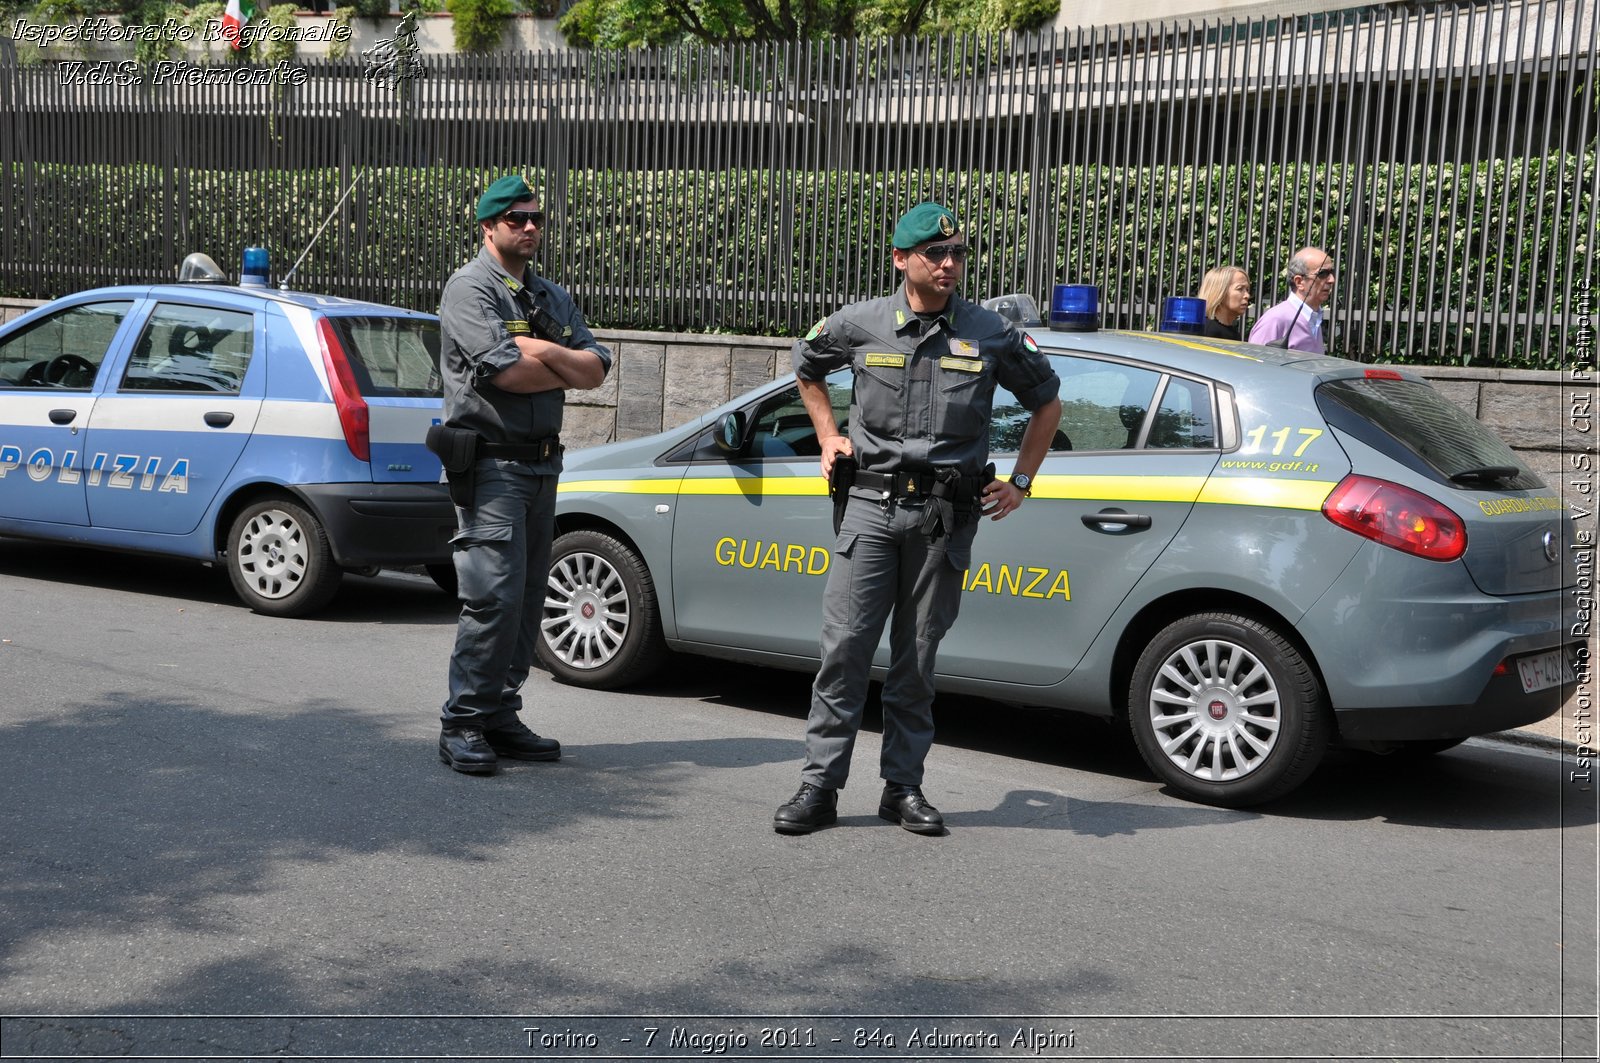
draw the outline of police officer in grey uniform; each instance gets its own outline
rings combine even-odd
[[[916,833],[943,834],[943,817],[922,795],[923,764],[933,739],[932,699],[937,646],[955,619],[980,512],[998,521],[1020,506],[1060,424],[1059,380],[1035,344],[998,315],[956,295],[967,253],[954,213],[939,204],[921,203],[900,218],[893,235],[893,262],[904,278],[894,295],[850,305],[821,321],[792,350],[802,398],[821,442],[822,471],[835,488],[838,532],[824,596],[820,668],[814,683],[800,790],[773,817],[776,832],[802,834],[836,821],[837,793],[845,784],[868,690],[869,670],[884,625],[892,613],[889,668],[882,692],[883,730],[879,816]],[[986,458],[995,384],[1007,387],[1031,413],[1010,482],[995,479]],[[825,380],[827,373],[847,364],[855,374],[847,437],[839,433]]]
[[[520,720],[521,688],[530,670],[543,607],[562,448],[559,441],[565,390],[599,387],[612,362],[611,351],[596,341],[567,291],[534,273],[528,264],[540,247],[545,217],[537,197],[520,176],[497,179],[480,198],[476,213],[484,243],[478,256],[448,279],[441,301],[441,360],[445,391],[445,421],[440,444],[461,461],[446,460],[460,529],[452,541],[462,609],[449,670],[449,692],[441,715],[440,759],[457,771],[478,774],[494,773],[499,757],[527,760],[559,760],[560,743],[537,735]]]

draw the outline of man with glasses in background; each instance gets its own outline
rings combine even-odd
[[[1291,289],[1288,299],[1266,310],[1256,321],[1249,334],[1249,342],[1282,347],[1310,353],[1324,353],[1326,349],[1323,310],[1333,291],[1336,275],[1331,256],[1320,248],[1308,247],[1296,252],[1286,271]]]
[[[921,793],[924,761],[932,743],[935,658],[940,640],[954,621],[980,513],[999,520],[1019,508],[1060,424],[1059,380],[1036,344],[998,315],[957,295],[969,250],[954,213],[939,204],[920,203],[902,215],[892,235],[892,259],[903,280],[895,294],[847,306],[819,322],[792,349],[800,393],[818,435],[822,473],[835,491],[835,541],[824,594],[820,665],[813,688],[800,790],[773,816],[778,833],[803,834],[836,822],[837,793],[845,784],[868,690],[872,659],[891,612],[890,661],[881,696],[883,723],[879,816],[915,833],[942,834],[943,818]],[[1009,481],[998,480],[987,462],[993,396],[998,382],[1032,413]],[[854,371],[847,437],[839,432],[825,377],[845,365]]]
[[[430,444],[446,465],[457,510],[458,534],[452,539],[461,610],[449,672],[449,693],[441,714],[440,759],[459,773],[493,774],[500,757],[551,762],[560,758],[560,743],[534,733],[520,718],[522,685],[530,671],[544,600],[562,448],[559,440],[566,390],[599,387],[612,363],[611,351],[596,341],[568,292],[533,272],[530,263],[540,248],[546,216],[536,196],[520,176],[495,180],[478,201],[476,216],[483,237],[481,253],[447,280],[439,307],[445,420],[430,435]]]

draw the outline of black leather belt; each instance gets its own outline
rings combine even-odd
[[[519,444],[495,443],[480,441],[478,448],[478,456],[483,457],[530,462],[538,462],[547,461],[562,452],[559,437],[550,437],[533,443]]]
[[[905,500],[918,500],[935,496],[941,481],[934,469],[918,469],[881,473],[859,470],[855,473],[854,485],[878,492],[884,497]],[[943,487],[937,492],[938,496],[953,499],[978,495],[983,486],[978,476],[962,475],[955,479],[953,488]]]

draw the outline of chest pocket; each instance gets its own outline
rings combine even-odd
[[[854,391],[854,417],[875,435],[897,440],[904,437],[904,397],[909,358],[903,353],[879,352],[862,352],[856,367]]]
[[[979,355],[975,347],[963,345],[966,349],[960,351],[953,340],[953,353],[939,358],[936,371],[936,431],[940,436],[973,439],[987,436],[993,398],[993,365]]]

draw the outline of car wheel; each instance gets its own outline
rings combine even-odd
[[[561,535],[553,545],[538,651],[540,658],[559,680],[584,687],[610,689],[634,682],[652,673],[666,656],[653,582],[643,560],[628,546],[608,534],[585,530]]]
[[[458,597],[458,582],[456,570],[453,563],[438,563],[424,566],[426,573],[442,591],[452,597]]]
[[[333,561],[327,537],[318,519],[300,505],[281,499],[265,499],[250,504],[235,517],[229,533],[228,571],[235,590],[254,612],[283,617],[304,616],[325,606],[338,589],[344,573]]]
[[[1190,798],[1215,805],[1238,807],[1272,800],[1299,785],[1318,765],[1330,740],[1331,723],[1320,681],[1296,647],[1269,626],[1247,617],[1220,612],[1189,616],[1162,629],[1141,654],[1131,682],[1128,713],[1131,730],[1145,762],[1161,779]]]

